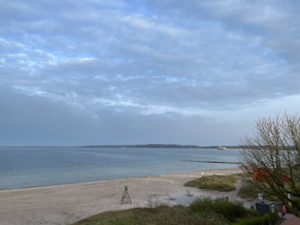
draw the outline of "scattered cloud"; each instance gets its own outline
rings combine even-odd
[[[129,1],[123,0],[101,1],[88,0],[76,2],[67,0],[56,2],[46,1],[32,2],[16,0],[2,0],[0,12],[0,73],[1,103],[0,116],[1,132],[6,134],[0,138],[0,145],[32,145],[39,144],[56,145],[138,143],[179,143],[206,145],[237,144],[238,137],[251,130],[251,123],[259,116],[266,116],[277,111],[297,112],[294,101],[300,97],[299,57],[300,45],[299,14],[300,4],[296,1],[269,0],[248,2],[239,0],[195,1],[184,2],[176,0],[147,1]]]

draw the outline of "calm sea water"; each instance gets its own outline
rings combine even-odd
[[[0,147],[0,189],[13,189],[54,185],[65,184],[79,183],[104,180],[156,175],[195,171],[231,167],[236,165],[224,164],[185,162],[181,161],[182,159],[191,160],[214,161],[223,161],[230,162],[237,161],[240,154],[240,151],[223,151],[215,149],[177,149],[165,148],[161,149],[133,148],[46,148],[10,148]]]

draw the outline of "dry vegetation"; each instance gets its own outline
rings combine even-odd
[[[184,184],[184,186],[192,187],[196,187],[202,189],[216,190],[224,192],[227,192],[235,190],[235,185],[233,185],[237,182],[237,178],[234,176],[228,176],[212,175],[214,176],[209,176],[200,178],[195,180],[190,181]]]

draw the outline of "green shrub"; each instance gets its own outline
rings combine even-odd
[[[242,218],[247,216],[250,212],[250,210],[245,209],[242,204],[243,203],[237,202],[230,202],[227,200],[221,199],[213,200],[210,198],[201,198],[203,199],[199,199],[192,204],[191,204],[190,208],[194,211],[209,213],[214,212],[222,215],[227,219],[232,222],[236,222],[237,218]]]
[[[234,225],[269,225],[269,215],[267,214],[261,217],[256,217],[247,219],[243,219],[238,223]]]
[[[194,211],[207,213],[212,212],[212,210],[213,200],[209,197],[205,198],[201,198],[197,200],[190,205],[190,208]]]
[[[242,203],[238,202],[231,202],[224,200],[216,200],[213,208],[214,212],[224,215],[224,217],[233,222],[236,221],[236,218],[242,218],[246,216],[247,214],[247,210],[243,207]]]
[[[291,198],[291,200],[295,203],[293,205],[297,211],[300,211],[300,198]]]
[[[274,224],[278,221],[280,220],[277,209],[275,209],[273,217],[270,211],[269,213],[263,216],[250,218],[240,220],[236,225],[265,225]]]
[[[235,225],[265,225],[263,221],[264,221],[264,218],[260,217],[257,217],[253,218],[244,220],[246,219],[241,220],[238,224]]]
[[[279,213],[278,215],[278,211],[275,207],[274,214],[274,220],[275,218],[274,222],[276,222],[280,220]]]

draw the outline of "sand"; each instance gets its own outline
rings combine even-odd
[[[186,182],[201,177],[203,172],[205,176],[214,174],[219,175],[224,175],[238,173],[242,171],[237,167],[220,169],[173,174],[133,178],[112,180],[86,183],[33,188],[12,190],[4,190],[0,191],[0,225],[30,225],[61,225],[70,224],[90,216],[107,211],[113,211],[139,207],[147,207],[149,196],[156,196],[161,202],[165,202],[171,204],[188,204],[195,198],[199,196],[210,196],[215,197],[227,195],[231,198],[236,198],[236,193],[232,192],[228,194],[221,193],[216,191],[208,191],[185,187],[182,185]],[[132,204],[121,204],[121,200],[125,185],[128,186],[128,192],[131,198]],[[186,190],[190,190],[193,196],[189,197]],[[170,200],[167,194],[171,197],[177,200]]]

